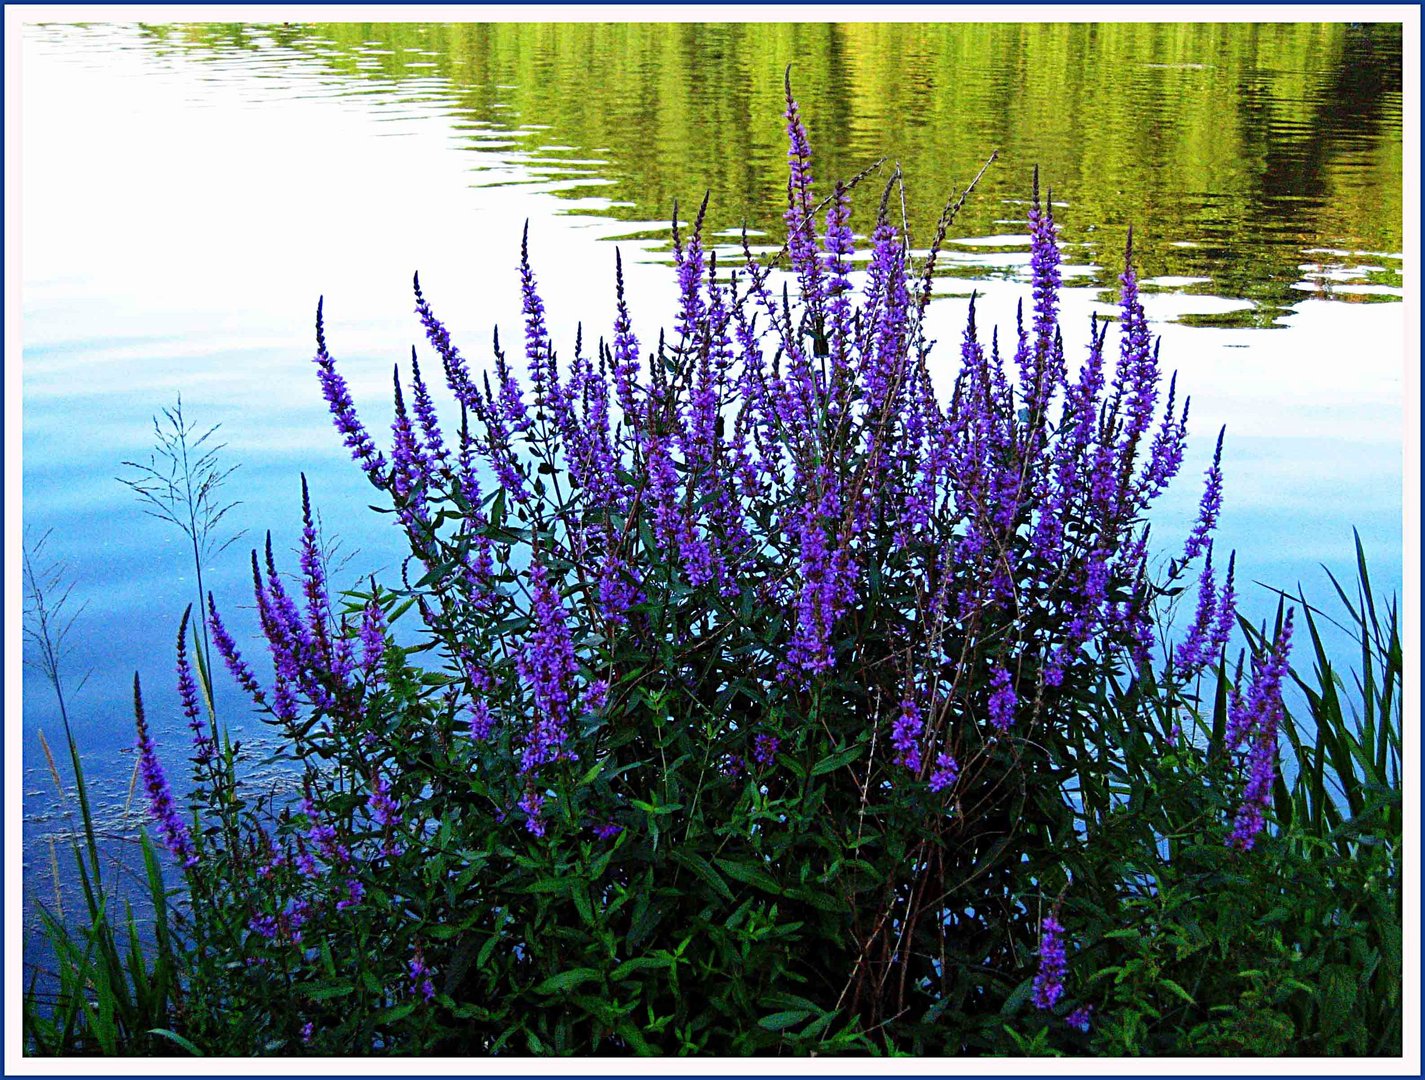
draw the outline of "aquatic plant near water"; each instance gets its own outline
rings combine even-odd
[[[711,248],[700,221],[674,229],[677,306],[664,333],[636,334],[615,255],[612,334],[594,345],[581,326],[567,361],[557,355],[534,269],[536,235],[527,227],[517,256],[524,379],[495,337],[486,371],[473,368],[415,279],[415,310],[459,415],[447,423],[416,356],[394,375],[390,453],[377,449],[330,354],[319,302],[315,369],[337,433],[389,509],[409,551],[397,581],[336,594],[318,555],[311,495],[303,478],[297,582],[283,579],[270,541],[252,555],[253,597],[273,671],[265,687],[238,653],[211,601],[207,619],[229,670],[279,732],[304,794],[300,806],[208,801],[225,828],[202,833],[201,887],[242,901],[243,948],[264,964],[293,963],[318,990],[290,1008],[271,979],[232,993],[263,995],[297,1046],[315,1001],[364,1000],[370,1040],[418,1038],[484,1052],[506,1046],[511,1031],[540,1049],[868,1049],[881,1029],[932,1045],[938,1016],[1022,1000],[1052,1011],[1079,981],[1060,917],[1086,935],[1078,912],[1113,910],[1133,875],[1082,873],[1094,840],[1127,814],[1157,852],[1159,822],[1116,792],[1166,750],[1192,679],[1221,657],[1232,625],[1234,562],[1221,589],[1209,559],[1222,490],[1222,437],[1186,551],[1159,581],[1150,571],[1149,509],[1180,468],[1189,406],[1163,378],[1128,247],[1115,348],[1098,318],[1076,365],[1060,328],[1058,226],[1035,181],[1028,222],[1031,307],[1005,335],[982,328],[983,302],[972,300],[955,356],[937,379],[926,325],[938,252],[964,196],[948,205],[929,253],[916,253],[890,210],[899,179],[893,174],[867,227],[870,263],[856,271],[853,199],[864,175],[817,201],[807,132],[789,91],[787,243],[776,253]],[[1243,809],[1216,817],[1215,852],[1236,859],[1260,831],[1275,715],[1265,703],[1285,661],[1289,622],[1233,713],[1231,744],[1252,747],[1206,785]],[[1196,573],[1199,607],[1175,666],[1154,656],[1157,614]],[[323,942],[342,962],[261,951],[282,943],[300,899],[302,943]],[[247,896],[256,866],[266,867],[258,909]],[[321,1018],[358,1028],[343,1004]]]

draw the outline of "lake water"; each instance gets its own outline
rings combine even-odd
[[[1238,549],[1240,577],[1330,598],[1321,563],[1352,576],[1352,526],[1359,528],[1381,592],[1401,590],[1403,393],[1401,32],[1397,25],[464,25],[26,26],[23,41],[23,521],[72,580],[71,713],[98,802],[108,816],[122,811],[132,768],[131,675],[142,672],[153,726],[181,776],[184,741],[173,686],[173,635],[195,588],[185,537],[150,517],[116,477],[152,447],[152,417],[181,394],[185,415],[203,429],[217,423],[236,507],[222,524],[247,534],[203,570],[250,656],[256,655],[245,549],[270,528],[278,551],[291,550],[300,532],[298,472],[305,471],[326,526],[350,555],[344,580],[392,571],[396,541],[331,426],[310,365],[314,304],[325,294],[328,340],[371,429],[389,423],[390,368],[422,340],[409,287],[413,269],[467,355],[480,357],[494,324],[519,337],[518,239],[525,220],[557,343],[612,328],[614,248],[623,252],[635,325],[648,341],[673,310],[667,222],[675,199],[690,208],[709,190],[711,229],[777,229],[783,195],[782,72],[791,63],[822,179],[851,175],[882,156],[903,168],[912,236],[927,241],[942,202],[964,187],[993,149],[1000,155],[957,222],[931,310],[936,337],[955,340],[972,290],[981,293],[981,322],[1009,326],[1028,279],[1025,203],[1035,163],[1052,189],[1065,246],[1067,327],[1087,327],[1090,311],[1109,311],[1129,224],[1164,362],[1191,395],[1194,438],[1180,482],[1162,504],[1156,535],[1180,538],[1192,516],[1217,427],[1228,425],[1226,509],[1218,546]],[[23,700],[27,891],[48,890],[48,851],[36,844],[60,819],[36,732],[61,740],[52,694],[27,670]],[[1244,604],[1258,618],[1273,610],[1271,592],[1247,584]],[[244,710],[222,675],[218,681],[230,717]]]

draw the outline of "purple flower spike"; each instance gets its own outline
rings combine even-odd
[[[275,940],[278,935],[278,920],[270,914],[261,913],[253,916],[249,921],[248,926],[250,930],[268,941]]]
[[[488,739],[493,731],[495,723],[487,702],[482,699],[470,705],[469,714],[469,727],[471,738],[479,743]]]
[[[235,642],[223,624],[217,610],[211,591],[208,595],[208,621],[214,643],[233,677],[260,707],[265,703],[265,696],[254,674],[243,659]]]
[[[427,386],[423,380],[414,346],[411,354],[413,400],[412,409],[419,423],[426,456],[435,465],[444,465],[448,456],[436,411]]]
[[[333,867],[343,867],[351,863],[351,853],[348,847],[342,842],[335,829],[321,820],[314,802],[310,797],[305,797],[302,806],[302,811],[309,820],[308,838]]]
[[[1222,504],[1223,486],[1223,477],[1221,469],[1221,457],[1225,432],[1225,425],[1219,433],[1212,463],[1206,473],[1206,481],[1199,508],[1198,518],[1188,538],[1183,555],[1184,561],[1191,561],[1206,548],[1210,536],[1216,525]]]
[[[401,827],[401,818],[399,805],[391,795],[389,785],[385,778],[378,775],[373,785],[373,789],[368,801],[368,806],[377,825],[388,838],[383,846],[383,853],[392,857],[397,857],[402,853],[402,849],[394,840],[389,838],[391,833]]]
[[[573,682],[577,672],[577,662],[563,606],[544,566],[536,561],[530,571],[534,629],[515,663],[520,676],[534,693],[535,718],[525,745],[520,768],[525,774],[559,758],[567,737]]]
[[[754,739],[753,758],[758,765],[765,766],[773,762],[780,746],[780,741],[776,736],[761,734]]]
[[[211,726],[202,721],[198,690],[187,655],[186,641],[191,609],[191,605],[183,614],[178,632],[176,654],[177,685],[183,712],[191,731],[194,750],[194,761],[200,765],[208,764],[217,754],[217,742]]]
[[[418,273],[412,276],[417,305],[415,309],[427,334],[428,340],[440,356],[446,381],[452,392],[463,408],[478,416],[485,417],[484,402],[471,378],[467,363],[453,343],[448,331],[436,317],[422,293]]]
[[[525,815],[525,829],[536,838],[543,838],[546,834],[546,827],[542,819],[542,814],[545,798],[543,793],[531,787],[525,793],[519,801],[518,806]]]
[[[1228,642],[1236,622],[1235,550],[1229,558],[1229,564],[1225,582],[1217,601],[1217,617],[1211,632],[1211,646],[1214,652],[1220,651]]]
[[[1270,807],[1276,775],[1277,733],[1284,712],[1282,685],[1289,671],[1288,659],[1292,629],[1292,610],[1288,612],[1277,639],[1264,659],[1253,658],[1253,684],[1245,696],[1233,701],[1228,720],[1227,739],[1229,747],[1236,747],[1249,733],[1254,737],[1246,755],[1247,777],[1242,802],[1234,817],[1233,826],[1226,844],[1244,851],[1253,848],[1257,836],[1265,826],[1265,812]]]
[[[819,314],[822,306],[822,269],[817,254],[816,229],[811,167],[811,149],[797,104],[792,95],[788,67],[786,85],[786,118],[789,142],[788,159],[790,169],[788,183],[788,208],[784,216],[788,231],[788,248],[793,266],[798,274],[803,302],[810,313]]]
[[[1058,1002],[1064,991],[1063,981],[1067,970],[1066,950],[1061,937],[1064,929],[1052,913],[1045,916],[1041,925],[1041,936],[1039,950],[1040,966],[1033,983],[1032,1001],[1041,1010],[1049,1010]]]
[[[346,881],[347,896],[336,903],[337,910],[342,911],[348,910],[359,905],[364,897],[365,893],[364,887],[360,881],[354,877],[348,877]]]
[[[432,971],[425,963],[422,948],[418,943],[415,947],[413,959],[408,963],[407,968],[412,992],[420,995],[425,1002],[429,1003],[434,999],[436,991],[431,977]]]
[[[1281,633],[1265,658],[1253,657],[1251,686],[1245,695],[1239,693],[1231,703],[1226,730],[1226,742],[1229,749],[1235,750],[1252,731],[1260,729],[1264,720],[1272,710],[1280,705],[1280,691],[1288,669],[1287,657],[1289,652],[1294,611],[1288,611]]]
[[[380,681],[380,664],[385,650],[385,627],[384,612],[374,597],[364,606],[360,632],[360,639],[362,647],[362,673],[366,680],[369,688],[374,688]]]
[[[827,346],[834,365],[844,368],[846,355],[852,346],[853,309],[850,282],[851,258],[854,254],[854,235],[850,226],[850,195],[844,183],[838,181],[827,213],[824,246],[827,255],[824,266],[827,277]]]
[[[914,773],[919,771],[921,763],[919,740],[923,729],[923,721],[920,709],[914,700],[907,698],[901,702],[900,712],[892,727],[891,742],[895,752],[895,761]]]
[[[398,369],[393,369],[395,415],[392,426],[392,465],[390,491],[397,501],[398,516],[417,550],[424,547],[426,539],[422,534],[427,524],[427,490],[431,483],[431,467],[407,412],[401,388]]]
[[[959,765],[955,758],[948,753],[940,752],[936,758],[935,769],[932,773],[929,782],[929,788],[932,792],[937,793],[953,785],[958,778],[960,770]]]
[[[633,331],[625,296],[621,255],[616,248],[616,300],[617,314],[614,326],[614,335],[612,353],[614,382],[618,402],[627,423],[636,423],[638,416],[638,406],[635,398],[639,369],[639,342]]]
[[[1031,240],[1031,267],[1034,303],[1034,340],[1026,345],[1021,363],[1021,382],[1027,408],[1032,416],[1042,417],[1051,396],[1063,378],[1063,355],[1056,343],[1058,323],[1058,291],[1061,284],[1060,257],[1051,205],[1047,199],[1042,209],[1039,198],[1039,176],[1035,168],[1033,200],[1029,216]]]
[[[597,713],[603,710],[607,703],[609,688],[608,682],[603,679],[596,679],[589,683],[584,692],[583,707],[586,712]]]
[[[307,481],[304,472],[301,476],[303,528],[300,558],[308,620],[308,632],[325,658],[330,660],[330,644],[328,638],[328,627],[332,616],[324,567],[311,505]]]
[[[142,701],[139,677],[136,672],[134,683],[134,700],[140,772],[148,799],[151,816],[158,826],[165,845],[185,869],[197,865],[198,859],[189,830],[179,815],[154,744],[147,728]]]
[[[997,666],[991,676],[991,691],[988,702],[988,711],[991,724],[1000,732],[1006,732],[1013,722],[1017,699],[1010,674],[1006,668]]]
[[[323,326],[323,300],[319,299],[316,320],[316,331],[318,350],[314,360],[318,367],[318,376],[335,425],[354,458],[375,486],[384,488],[385,462],[357,415],[354,403],[343,377],[336,371],[334,361],[327,352]]]
[[[1186,436],[1190,399],[1184,402],[1181,417],[1175,419],[1174,410],[1176,391],[1176,371],[1171,378],[1167,402],[1161,424],[1152,444],[1150,455],[1141,483],[1144,499],[1153,499],[1164,491],[1181,466],[1186,442]]]
[[[1177,651],[1175,659],[1184,676],[1190,676],[1212,660],[1214,649],[1214,628],[1216,624],[1218,599],[1215,574],[1212,561],[1212,544],[1208,542],[1206,556],[1200,579],[1196,612],[1187,634]]]
[[[1066,1025],[1086,1034],[1091,1028],[1093,1005],[1084,1005],[1070,1012],[1065,1019]]]
[[[547,329],[543,302],[538,293],[528,254],[528,221],[526,221],[521,244],[520,273],[523,312],[525,317],[525,336],[528,370],[537,408],[547,408],[557,430],[566,434],[573,426],[570,411],[571,403],[565,388],[560,385],[559,373]]]
[[[1126,416],[1122,444],[1124,456],[1130,463],[1133,459],[1139,442],[1151,423],[1158,395],[1158,373],[1157,354],[1152,345],[1145,314],[1140,299],[1135,270],[1132,264],[1132,233],[1130,229],[1125,252],[1125,270],[1121,276],[1120,359],[1115,388],[1126,396]]]
[[[702,294],[702,280],[705,268],[701,231],[710,193],[706,193],[685,247],[682,243],[676,220],[672,228],[675,266],[678,273],[680,299],[675,328],[680,340],[680,349],[685,349],[693,345],[701,330],[707,310]]]
[[[598,594],[601,614],[613,626],[625,626],[628,622],[627,611],[644,600],[644,594],[638,586],[635,572],[622,555],[612,548],[616,540],[610,528],[605,534],[606,551],[600,572]]]

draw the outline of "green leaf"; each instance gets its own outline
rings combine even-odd
[[[673,957],[665,953],[664,955],[647,957],[634,957],[618,965],[610,974],[610,981],[620,981],[636,971],[671,968],[675,962]]]
[[[761,889],[775,895],[780,895],[783,891],[764,869],[753,864],[720,858],[716,860],[718,867],[726,874],[734,879]]]
[[[649,1045],[638,1028],[627,1020],[623,1020],[617,1025],[616,1029],[620,1037],[640,1056],[650,1055],[652,1051]]]
[[[567,971],[561,972],[549,977],[535,987],[535,993],[542,994],[551,994],[568,991],[587,982],[599,980],[602,976],[597,970],[590,968],[576,968]]]
[[[535,880],[526,887],[526,891],[533,894],[543,894],[566,895],[570,892],[570,881],[566,878],[558,878],[544,877]]]
[[[1330,1036],[1346,1027],[1356,1006],[1358,992],[1356,975],[1350,968],[1337,964],[1326,966],[1321,975],[1321,1012],[1323,1033]]]
[[[576,910],[584,924],[591,927],[595,925],[595,919],[594,914],[587,890],[582,881],[574,883],[571,887],[571,894]]]
[[[733,894],[725,882],[705,859],[695,853],[675,851],[672,856],[674,861],[687,868],[709,885],[726,900],[730,901],[734,899]]]
[[[379,1024],[387,1024],[394,1023],[405,1018],[416,1008],[416,1002],[407,1002],[378,1012],[375,1016],[375,1022]]]
[[[631,805],[653,816],[670,814],[683,808],[681,803],[670,803],[662,805],[656,805],[640,800],[631,800]]]
[[[789,898],[800,900],[819,910],[834,914],[840,914],[848,911],[848,905],[844,900],[821,889],[809,886],[790,889],[785,892]]]
[[[781,1031],[806,1019],[811,1013],[803,1009],[797,1009],[778,1012],[762,1018],[758,1022],[761,1027],[770,1031]]]
[[[495,932],[490,935],[481,947],[477,957],[476,966],[481,968],[485,967],[501,937],[500,932]]]
[[[416,602],[416,597],[410,597],[394,607],[387,617],[387,625],[393,624],[410,609]]]
[[[1033,988],[1033,977],[1022,981],[1008,997],[1001,1009],[1001,1016],[1010,1016],[1018,1012],[1029,998]]]
[[[153,1028],[148,1030],[148,1034],[161,1037],[170,1040],[182,1048],[192,1056],[204,1056],[202,1051],[188,1039],[168,1029],[162,1028]]]
[[[827,756],[813,766],[811,770],[811,776],[816,777],[834,771],[847,765],[861,756],[863,747],[859,744]]]
[[[1179,984],[1173,980],[1164,978],[1160,980],[1160,985],[1166,988],[1191,1005],[1195,1007],[1196,1003],[1190,994]]]

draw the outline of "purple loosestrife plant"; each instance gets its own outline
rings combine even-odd
[[[1199,507],[1198,518],[1189,535],[1183,554],[1184,561],[1192,561],[1206,548],[1210,536],[1215,527],[1221,510],[1223,490],[1223,475],[1220,467],[1225,429],[1219,434],[1211,465],[1207,471],[1205,484]]]
[[[372,785],[372,791],[368,803],[374,822],[385,838],[382,850],[383,854],[394,857],[401,853],[400,845],[391,836],[400,827],[401,823],[400,807],[390,793],[390,786],[384,777],[378,776]]]
[[[412,992],[419,995],[421,999],[428,1003],[434,999],[436,991],[431,976],[432,972],[425,962],[423,951],[418,943],[413,957],[408,966],[409,981]]]
[[[190,869],[198,864],[198,855],[190,832],[178,810],[145,719],[139,678],[136,673],[134,681],[134,700],[140,773],[147,798],[150,815],[159,830],[165,845],[173,856],[185,868]]]
[[[991,725],[998,731],[1007,732],[1013,723],[1015,707],[1017,701],[1012,678],[1008,670],[1002,667],[996,667],[991,676],[991,687],[987,708]]]
[[[621,258],[614,253],[611,338],[576,341],[561,362],[534,271],[540,227],[527,226],[518,257],[525,379],[494,342],[484,362],[463,355],[415,280],[416,315],[449,392],[426,382],[413,356],[408,390],[397,374],[390,450],[378,451],[329,352],[318,306],[317,375],[338,435],[381,497],[409,551],[396,581],[341,593],[325,578],[305,482],[297,574],[285,581],[270,548],[252,556],[255,623],[272,661],[268,685],[248,666],[210,599],[207,621],[230,673],[280,735],[303,795],[195,799],[224,826],[203,831],[203,865],[189,865],[218,926],[238,927],[255,965],[211,969],[222,994],[259,997],[289,1046],[302,1046],[302,1023],[320,1023],[323,1047],[437,1048],[443,1052],[822,1051],[895,1045],[958,1053],[986,1046],[952,1000],[1013,1012],[1012,990],[1032,977],[1034,1006],[1058,1006],[1070,968],[1058,906],[1038,924],[1031,901],[1061,904],[1086,945],[1132,875],[1092,876],[1092,845],[1120,825],[1160,839],[1152,798],[1125,808],[1120,779],[1141,776],[1193,699],[1187,676],[1224,651],[1233,628],[1235,563],[1220,588],[1210,564],[1197,576],[1199,609],[1174,665],[1155,653],[1160,604],[1182,591],[1189,561],[1208,551],[1222,502],[1221,438],[1186,555],[1155,576],[1151,506],[1181,466],[1188,411],[1160,389],[1160,362],[1127,250],[1112,373],[1108,323],[1095,317],[1082,353],[1060,325],[1060,222],[1035,189],[1028,217],[1030,304],[1004,350],[976,299],[952,355],[933,352],[935,254],[965,196],[948,204],[930,252],[917,253],[891,214],[901,177],[893,174],[870,218],[857,217],[862,175],[818,198],[804,116],[787,88],[787,243],[755,254],[713,245],[699,216],[673,239],[678,303],[664,332],[635,332]],[[1234,773],[1204,756],[1199,787],[1235,801],[1213,852],[1240,859],[1267,823],[1289,620],[1275,650],[1259,649],[1225,727]],[[144,777],[165,842],[185,863],[196,855],[141,724]],[[276,919],[276,937],[246,932],[255,915]],[[1197,752],[1193,740],[1178,740],[1176,763]]]
[[[1043,917],[1038,953],[1039,957],[1039,969],[1034,978],[1032,998],[1035,1006],[1043,1010],[1052,1009],[1064,993],[1064,980],[1067,969],[1066,949],[1062,937],[1064,929],[1053,913]]]
[[[528,773],[563,757],[574,698],[573,684],[577,671],[576,658],[563,607],[544,566],[536,561],[530,574],[534,629],[526,648],[517,662],[518,671],[533,694],[534,719],[522,753],[521,771]]]
[[[1253,680],[1247,694],[1236,701],[1228,721],[1228,745],[1234,749],[1245,740],[1251,740],[1244,757],[1245,782],[1240,804],[1234,816],[1227,844],[1243,850],[1250,850],[1264,827],[1266,812],[1271,806],[1273,786],[1277,776],[1277,739],[1283,711],[1282,688],[1289,671],[1288,664],[1294,612],[1289,610],[1271,649],[1263,659],[1253,658]]]
[[[323,326],[322,303],[319,299],[316,318],[317,353],[313,361],[317,365],[319,382],[335,423],[354,459],[373,482],[379,485],[383,484],[386,467],[385,460],[357,416],[355,405],[344,378],[336,372],[334,361],[327,352]]]
[[[211,725],[204,722],[199,701],[199,692],[188,657],[187,636],[192,607],[185,611],[180,623],[176,644],[177,664],[177,688],[183,711],[192,735],[193,759],[196,767],[201,770],[212,762],[218,751],[217,745]]]
[[[936,756],[935,767],[928,782],[929,790],[933,792],[939,792],[953,785],[959,776],[959,765],[953,756],[942,751]]]
[[[923,720],[920,708],[913,699],[907,698],[901,702],[899,713],[893,725],[891,733],[891,743],[894,750],[896,763],[913,773],[919,773],[921,762],[920,740],[923,729]]]

